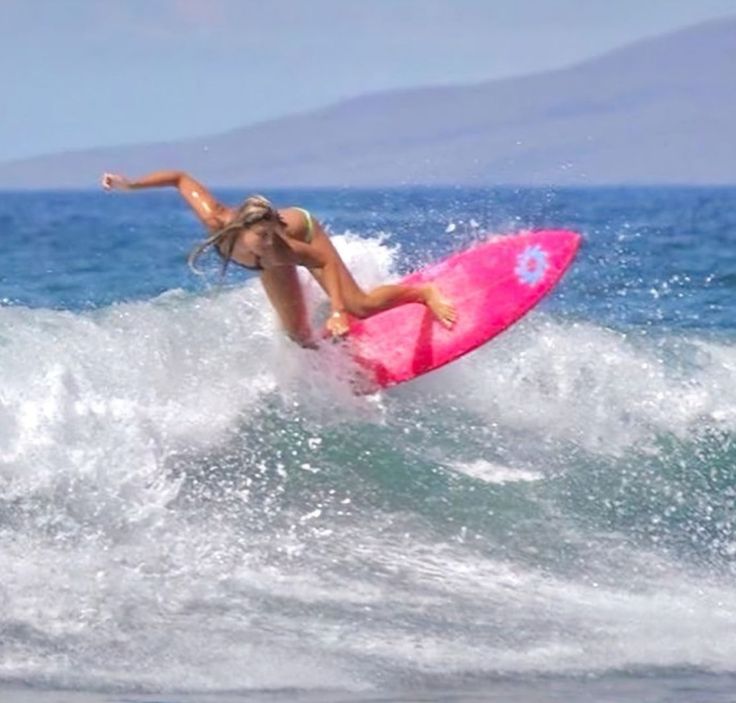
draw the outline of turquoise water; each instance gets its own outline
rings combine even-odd
[[[336,244],[362,283],[375,284],[493,233],[548,226],[577,229],[586,239],[577,261],[554,294],[508,333],[458,363],[383,394],[355,399],[342,379],[340,350],[306,353],[282,339],[256,278],[234,268],[219,286],[215,260],[205,281],[190,274],[183,262],[200,229],[173,193],[0,193],[0,227],[6,247],[0,266],[0,561],[0,684],[11,701],[63,694],[72,701],[129,699],[155,691],[155,700],[452,700],[539,700],[550,692],[563,700],[611,699],[728,700],[736,671],[736,593],[733,582],[736,547],[736,189],[505,190],[324,191],[268,193],[278,204],[304,204],[331,228]],[[304,279],[316,325],[323,314],[320,291]]]

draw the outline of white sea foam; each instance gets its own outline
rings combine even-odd
[[[452,470],[489,483],[503,484],[508,483],[537,481],[543,478],[543,474],[539,472],[506,466],[491,462],[482,459],[478,459],[470,462],[454,462],[449,465]]]
[[[612,667],[685,665],[734,671],[736,608],[732,585],[713,574],[701,574],[613,535],[579,534],[586,520],[574,515],[550,526],[575,556],[557,572],[534,565],[536,542],[519,547],[514,534],[546,509],[551,497],[535,498],[547,482],[546,465],[566,443],[578,454],[608,458],[641,447],[660,434],[686,437],[704,427],[732,432],[736,426],[736,347],[725,342],[613,332],[590,323],[560,321],[538,312],[474,355],[405,386],[368,398],[351,395],[339,346],[317,353],[301,350],[282,338],[257,281],[242,287],[200,297],[174,291],[157,299],[82,313],[0,307],[0,553],[4,574],[0,584],[0,627],[4,631],[0,678],[61,685],[204,689],[341,686],[352,687],[444,672],[604,671]],[[347,235],[334,239],[361,283],[367,287],[395,274],[395,251],[384,242]],[[424,467],[447,468],[481,480],[470,487],[484,516],[504,521],[484,536],[467,524],[458,480],[438,499],[430,470],[412,482],[414,451]],[[411,446],[411,430],[438,417],[448,436],[464,438],[468,419],[490,433],[471,444]],[[495,456],[495,430],[514,436],[502,460]],[[314,320],[319,322],[322,293],[306,282]],[[518,514],[505,504],[506,490],[527,500]]]
[[[683,437],[705,426],[721,426],[730,431],[736,429],[736,370],[736,346],[680,337],[653,338],[634,331],[629,334],[608,330],[589,323],[556,321],[541,313],[535,313],[489,345],[417,382],[411,393],[435,392],[452,396],[451,403],[485,415],[489,422],[575,443],[593,452],[618,453],[663,433]]]

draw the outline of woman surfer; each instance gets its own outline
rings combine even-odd
[[[210,247],[216,250],[223,260],[223,273],[231,260],[245,268],[258,271],[266,293],[288,335],[302,346],[314,346],[307,315],[304,296],[297,275],[296,266],[305,266],[330,298],[331,312],[325,327],[334,336],[344,336],[349,330],[348,315],[363,318],[398,305],[412,302],[423,303],[441,324],[449,328],[456,320],[455,308],[431,285],[382,285],[366,293],[357,285],[320,223],[305,210],[295,207],[277,209],[263,196],[251,196],[235,209],[218,202],[205,187],[186,173],[178,171],[159,171],[136,180],[130,180],[120,174],[106,173],[101,177],[104,190],[131,190],[170,186],[176,188],[208,230],[208,237],[191,251],[188,262],[194,271],[197,258]]]

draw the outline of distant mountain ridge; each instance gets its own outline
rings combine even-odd
[[[736,184],[736,17],[729,17],[630,45],[565,69],[478,84],[390,91],[351,99],[317,110],[257,124],[209,137],[176,142],[92,149],[38,157],[0,164],[0,188],[93,187],[102,170],[116,170],[133,175],[160,168],[185,169],[212,185],[255,187],[372,187],[422,184],[429,185],[551,184],[563,185],[634,184]]]

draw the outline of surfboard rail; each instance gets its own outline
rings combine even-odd
[[[445,258],[403,278],[401,282],[409,284],[432,283],[457,307],[458,319],[451,330],[443,327],[423,304],[415,303],[402,305],[361,320],[353,319],[348,338],[351,355],[366,375],[366,384],[384,388],[407,381],[454,361],[492,339],[520,319],[555,287],[574,259],[582,238],[578,233],[567,230],[538,230],[509,235],[493,235],[481,242]]]

